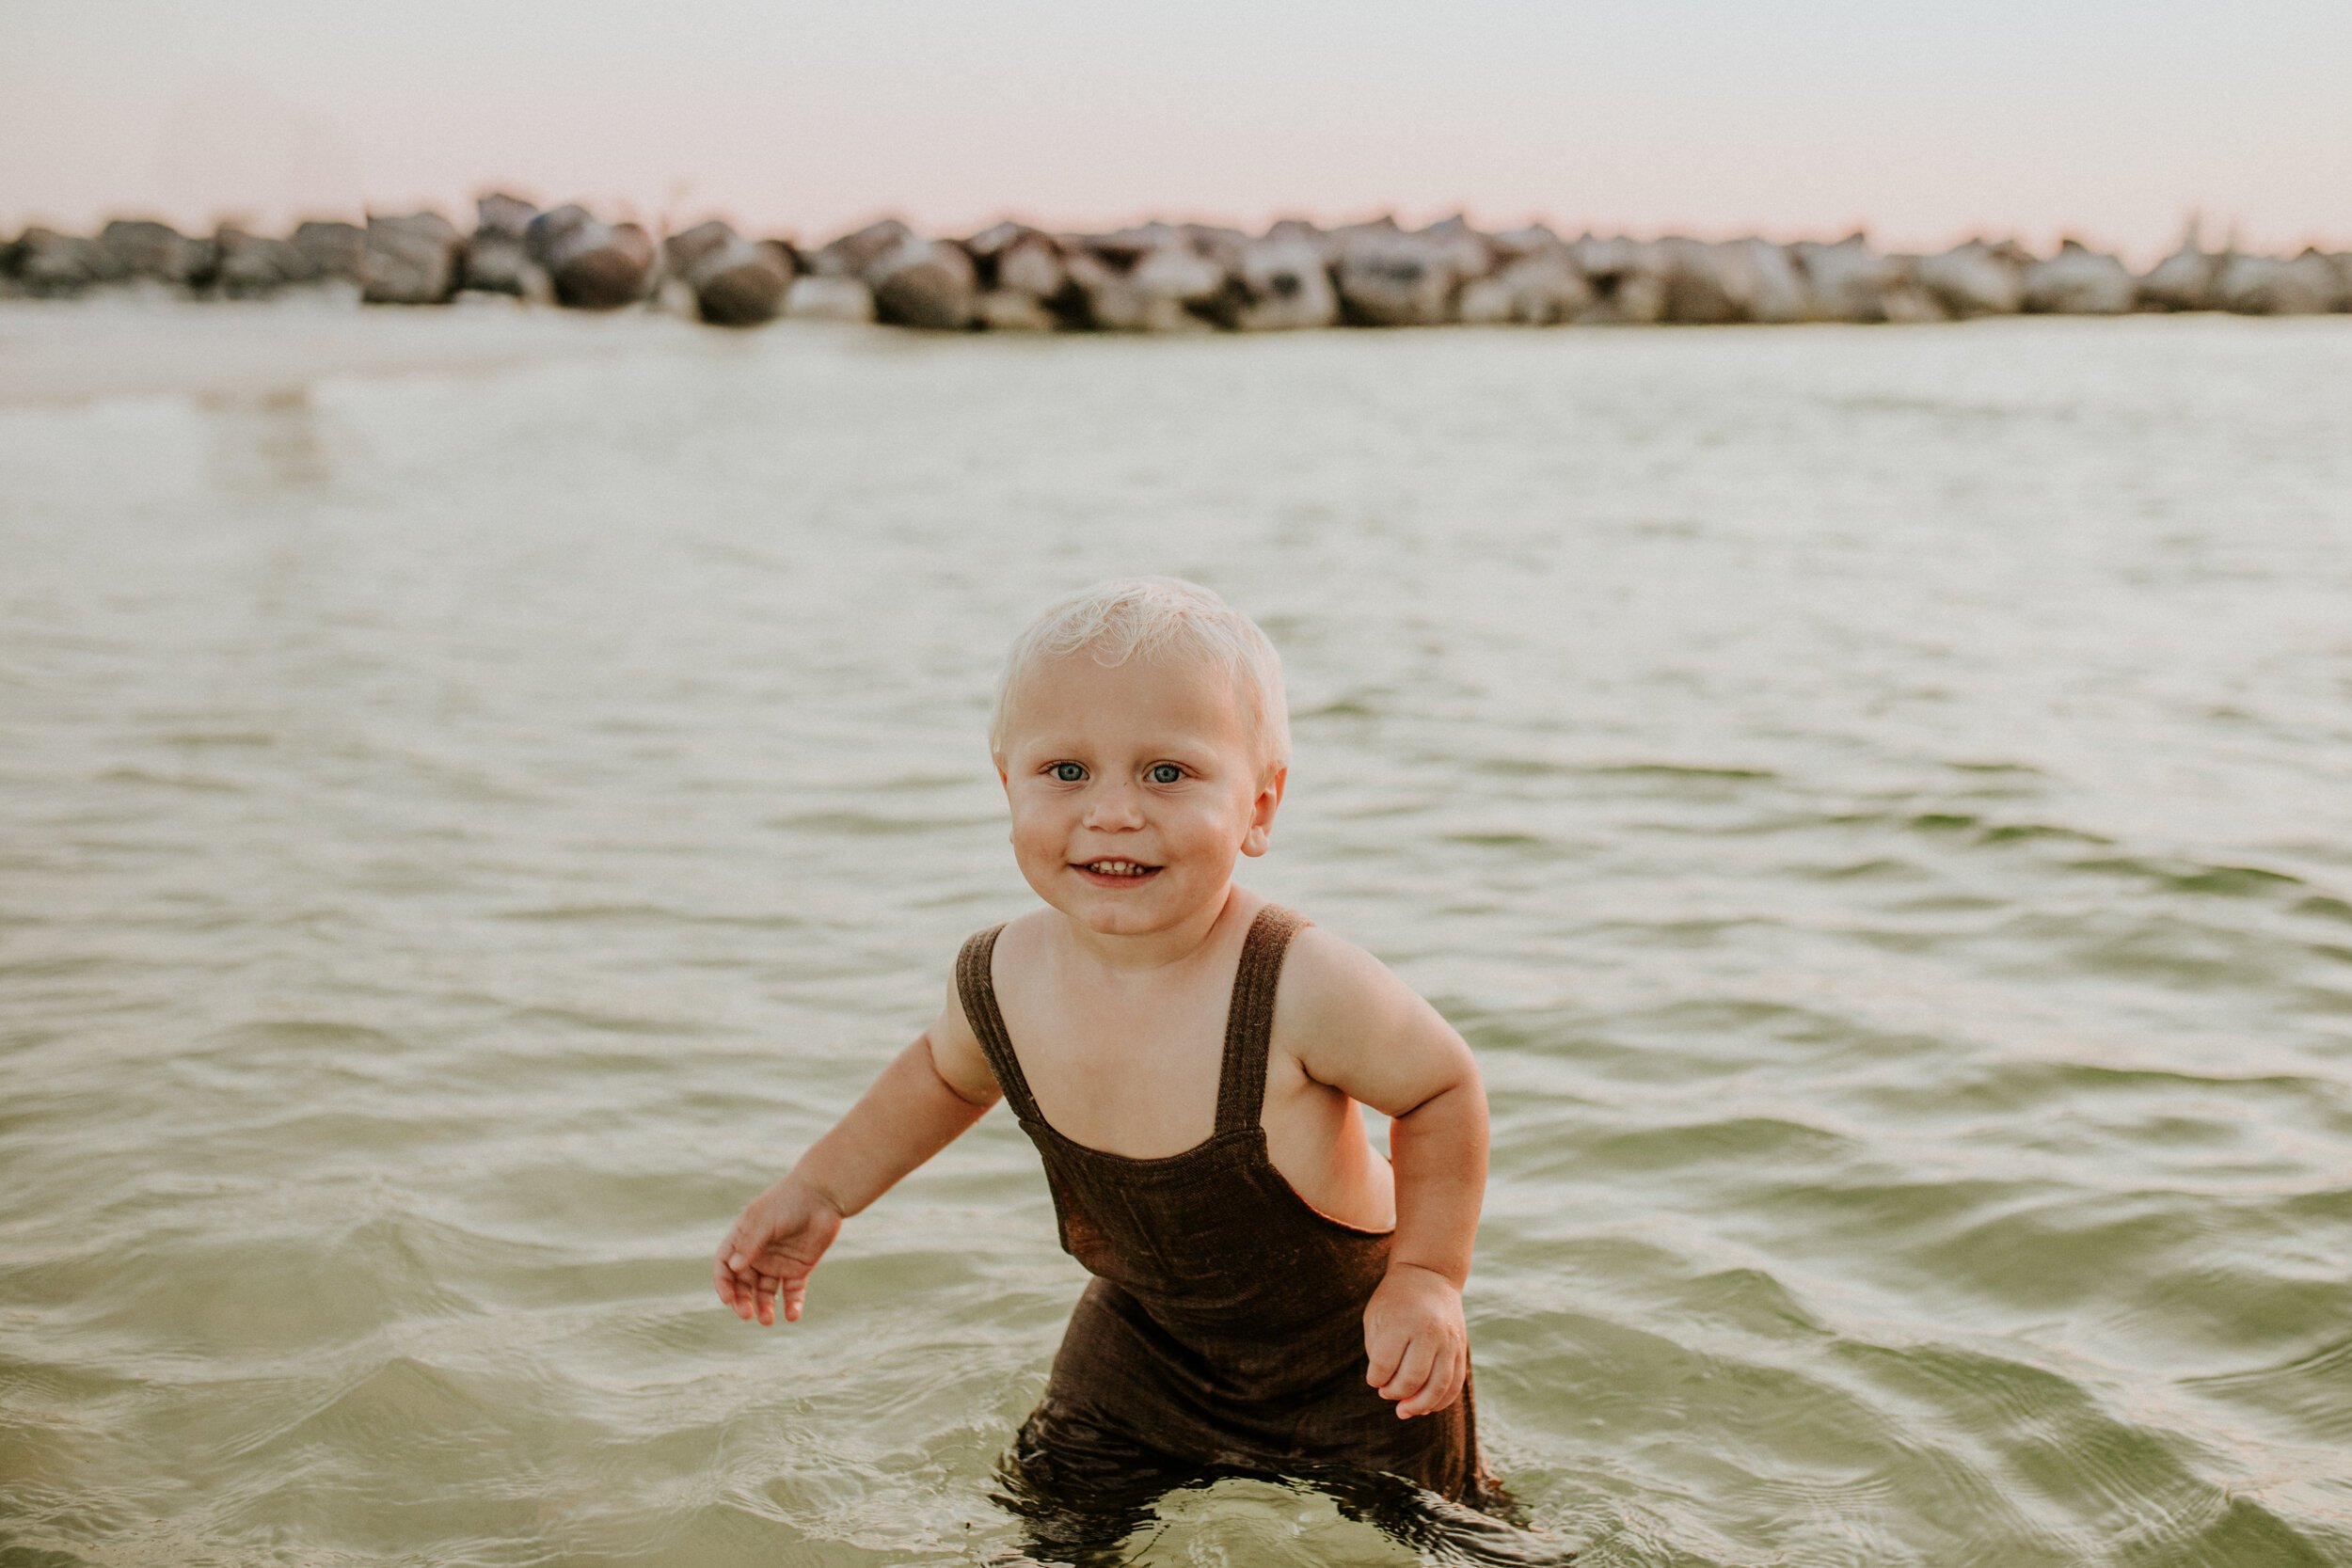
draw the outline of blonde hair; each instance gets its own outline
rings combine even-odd
[[[1012,642],[999,678],[988,733],[991,753],[1002,766],[1009,704],[1022,677],[1041,661],[1085,652],[1105,668],[1171,653],[1203,659],[1231,675],[1245,721],[1255,740],[1263,775],[1289,764],[1290,736],[1286,696],[1279,656],[1260,627],[1210,589],[1178,578],[1149,576],[1108,579],[1046,608]]]

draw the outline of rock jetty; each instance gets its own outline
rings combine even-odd
[[[194,237],[155,220],[116,219],[89,237],[36,227],[0,245],[0,296],[60,297],[126,285],[235,300],[326,286],[380,305],[442,306],[469,294],[508,296],[579,309],[669,309],[723,327],[751,327],[784,316],[878,322],[929,331],[1188,333],[1356,326],[1921,323],[2026,313],[2090,315],[2203,310],[2286,316],[2352,311],[2352,254],[2308,249],[2291,258],[2204,250],[2196,234],[2145,273],[2074,239],[2042,256],[2009,239],[1979,239],[1930,255],[1880,252],[1860,233],[1832,242],[1562,236],[1542,226],[1484,233],[1458,217],[1413,230],[1387,218],[1329,228],[1285,219],[1260,235],[1205,225],[1155,222],[1105,233],[1054,232],[1007,221],[968,237],[927,236],[889,218],[805,250],[788,238],[750,236],[716,220],[660,237],[572,203],[545,210],[512,195],[482,197],[469,233],[438,214],[369,214],[363,223],[313,221],[274,237],[231,225]]]

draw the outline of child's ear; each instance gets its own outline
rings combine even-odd
[[[1266,777],[1253,803],[1252,819],[1241,846],[1243,854],[1254,857],[1265,855],[1269,847],[1271,826],[1286,784],[1287,766],[1278,766]]]

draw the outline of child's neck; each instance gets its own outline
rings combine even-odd
[[[1103,971],[1124,974],[1140,974],[1166,969],[1196,957],[1215,942],[1228,921],[1247,901],[1230,880],[1219,894],[1172,926],[1157,930],[1131,934],[1097,933],[1061,911],[1055,911],[1064,942],[1073,955]]]

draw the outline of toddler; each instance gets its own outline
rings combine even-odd
[[[1038,1497],[1137,1498],[1212,1467],[1263,1474],[1381,1473],[1478,1508],[1501,1500],[1477,1449],[1462,1302],[1487,1164],[1486,1101],[1470,1051],[1433,1008],[1365,952],[1234,884],[1236,855],[1263,855],[1287,778],[1288,721],[1279,658],[1260,628],[1207,590],[1169,578],[1108,581],[1047,610],[1014,643],[1000,681],[990,737],[1020,870],[1044,906],[972,937],[959,955],[940,1014],[783,1179],[753,1199],[718,1247],[712,1267],[718,1296],[746,1321],[798,1320],[810,1275],[841,1226],[1005,1098],[1043,1159],[1063,1246],[1090,1272],[1043,1392],[1006,1461],[1009,1479]],[[1390,1160],[1371,1147],[1357,1102],[1391,1117]]]

